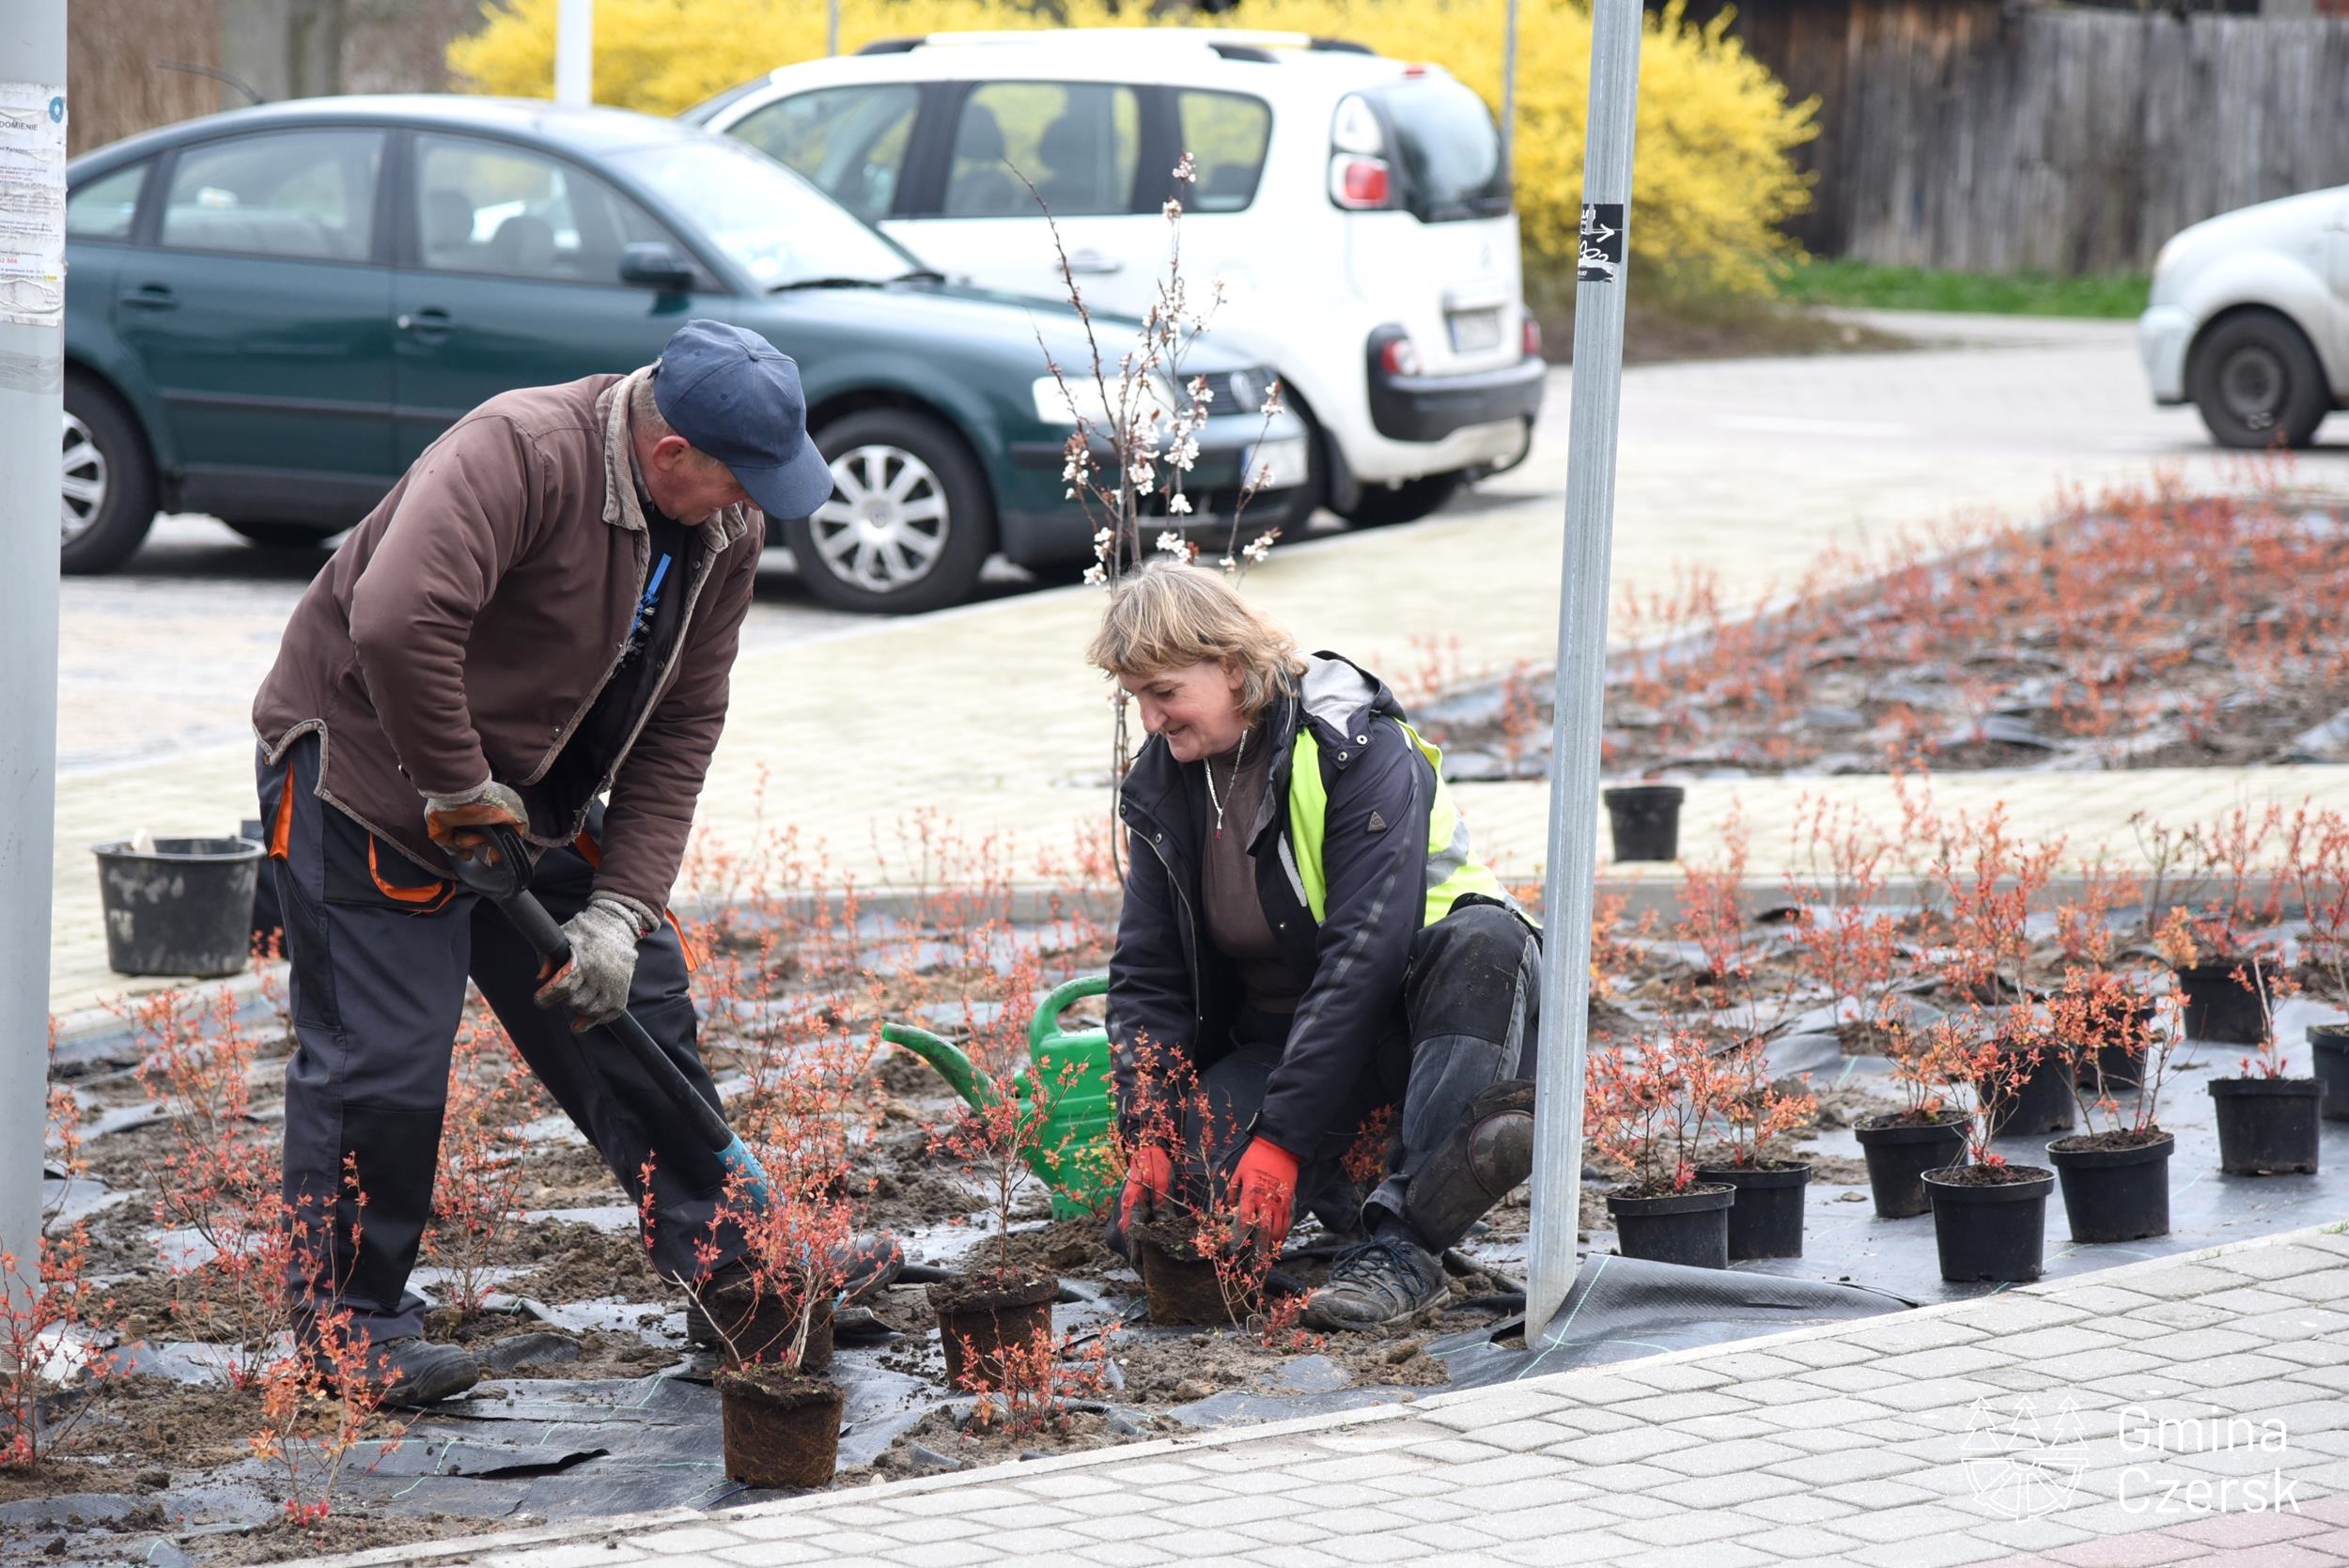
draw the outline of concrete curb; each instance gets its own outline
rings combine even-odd
[[[2296,1245],[2349,1231],[2347,1219],[2105,1268],[1964,1300],[1931,1304],[1886,1317],[1806,1326],[1777,1333],[1417,1398],[1347,1410],[889,1483],[842,1491],[829,1490],[733,1509],[677,1509],[496,1534],[381,1548],[289,1564],[286,1568],[373,1568],[379,1564],[467,1560],[476,1554],[620,1535],[685,1519],[769,1517],[816,1510],[871,1494],[896,1496],[977,1486],[1154,1456],[1224,1448],[1264,1439],[1408,1420],[1429,1409],[1451,1409],[1505,1390],[1570,1388],[1574,1378],[1610,1375],[1628,1368],[1701,1362],[1716,1357],[1766,1353],[1775,1346],[1864,1332],[1874,1324],[1962,1315],[2010,1294],[2052,1295],[2087,1285],[2124,1287],[2134,1278],[2269,1248]]]

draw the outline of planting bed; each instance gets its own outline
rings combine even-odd
[[[2003,768],[2066,769],[2349,761],[2349,651],[2338,634],[2340,604],[2349,596],[2349,526],[2338,503],[2318,504],[2279,490],[2250,500],[2153,490],[2072,500],[2046,528],[1982,527],[1951,531],[1871,559],[1831,557],[1758,614],[1732,614],[1703,571],[1689,570],[1669,592],[1627,595],[1611,612],[1610,631],[1624,647],[1610,663],[1603,766],[1621,777],[1880,772],[1894,764],[1947,770]],[[1545,776],[1551,721],[1546,670],[1473,676],[1439,645],[1423,644],[1404,687],[1424,734],[1445,748],[1449,775],[1462,781]]]
[[[2308,1071],[2304,1026],[2337,1014],[2349,824],[2301,821],[2285,886],[2330,906],[2310,911],[2248,899],[2243,865],[2287,825],[2250,819],[2201,826],[2158,891],[2092,877],[2081,905],[2029,913],[2056,851],[2008,843],[1998,822],[1938,822],[1924,800],[1909,818],[1929,905],[1883,907],[1875,868],[1893,850],[1845,826],[1824,841],[1832,888],[1814,903],[1755,921],[1740,913],[1741,866],[1690,867],[1675,921],[1601,910],[1593,1025],[1595,1139],[1579,1222],[1590,1248],[1558,1340],[1526,1350],[1511,1296],[1525,1266],[1525,1193],[1513,1194],[1463,1246],[1447,1305],[1395,1331],[1363,1337],[1149,1324],[1140,1278],[1084,1219],[1053,1219],[1039,1183],[1003,1198],[998,1172],[937,1142],[961,1106],[931,1068],[879,1044],[879,1020],[919,1021],[954,1037],[1000,1078],[1024,1059],[1029,1014],[1054,984],[1104,963],[1104,937],[1075,894],[1015,911],[999,867],[970,849],[925,847],[921,894],[895,913],[738,897],[698,931],[708,1048],[735,1121],[754,1144],[816,1126],[845,1139],[856,1225],[892,1229],[921,1271],[835,1318],[841,1481],[922,1473],[1496,1381],[1995,1288],[1939,1280],[1932,1219],[1877,1219],[1852,1125],[1902,1102],[1893,1063],[1943,1020],[2057,992],[2083,962],[2158,995],[2170,983],[2156,946],[2221,939],[2261,944],[2300,991],[2279,1003],[2281,1072]],[[434,1237],[413,1284],[438,1303],[431,1332],[469,1344],[490,1370],[473,1394],[396,1427],[383,1414],[337,1431],[333,1400],[311,1402],[271,1452],[252,1444],[271,1424],[261,1392],[225,1386],[234,1364],[265,1374],[283,1346],[231,1219],[272,1183],[285,1030],[269,998],[241,1014],[184,998],[148,1002],[114,1036],[73,1041],[56,1060],[52,1229],[83,1232],[87,1325],[67,1340],[111,1348],[117,1374],[49,1396],[52,1425],[81,1416],[70,1442],[31,1475],[0,1472],[0,1556],[71,1562],[256,1561],[542,1519],[727,1503],[766,1495],[725,1478],[712,1358],[686,1350],[680,1297],[649,1269],[620,1188],[476,1017],[459,1039]],[[1618,1094],[1657,1053],[1733,1085],[1684,1125],[1689,1165],[1716,1165],[1740,1115],[1763,1156],[1809,1161],[1802,1254],[1683,1271],[1618,1257],[1604,1201],[1657,1154]],[[2318,1175],[2221,1178],[2205,1080],[2235,1070],[2248,1048],[2188,1045],[2174,1056],[2158,1120],[2175,1137],[2170,1235],[2077,1248],[2050,1214],[2045,1269],[2061,1275],[2343,1213],[2349,1135],[2326,1123]],[[993,1398],[949,1389],[926,1290],[936,1271],[983,1264],[1058,1276],[1051,1320],[1065,1374],[1051,1420],[1012,1430]],[[1293,1237],[1275,1286],[1311,1288],[1338,1243],[1307,1220]],[[799,861],[703,872],[790,889]],[[2046,1163],[2041,1134],[1984,1145],[2018,1163]],[[329,1504],[306,1529],[287,1523],[288,1501]],[[1754,1121],[1759,1082],[1783,1111]],[[2144,906],[2187,912],[2148,929]]]

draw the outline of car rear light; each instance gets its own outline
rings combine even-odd
[[[1523,318],[1522,341],[1523,355],[1528,358],[1541,358],[1543,351],[1542,329],[1539,320],[1530,313]]]
[[[1384,344],[1379,354],[1380,365],[1391,375],[1408,377],[1418,376],[1422,367],[1420,357],[1408,337],[1396,337]]]
[[[1352,210],[1377,210],[1388,207],[1392,190],[1391,171],[1384,161],[1373,158],[1340,155],[1332,160],[1330,181],[1331,197],[1339,206]]]

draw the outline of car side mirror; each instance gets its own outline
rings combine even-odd
[[[657,241],[641,241],[628,244],[622,250],[618,265],[619,280],[625,284],[653,287],[664,290],[683,290],[691,287],[694,281],[694,270],[668,243]]]

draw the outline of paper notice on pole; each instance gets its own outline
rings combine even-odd
[[[63,85],[0,81],[0,321],[39,326],[56,324],[62,320],[65,289],[66,101]]]

